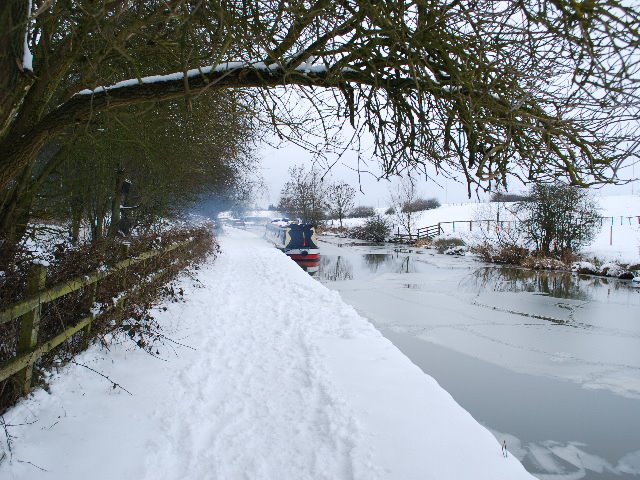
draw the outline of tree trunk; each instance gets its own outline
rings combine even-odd
[[[7,132],[11,124],[34,77],[32,72],[23,68],[23,61],[26,29],[29,14],[28,9],[30,2],[23,0],[3,0],[0,4],[0,72],[3,72],[0,76],[0,139]]]
[[[111,205],[111,214],[109,232],[109,236],[113,237],[117,235],[121,217],[121,211],[123,188],[124,170],[119,164],[116,170],[114,194]]]
[[[30,192],[28,186],[31,180],[31,168],[27,168],[22,173],[14,186],[6,192],[1,204],[0,205],[0,269],[6,268],[13,260],[16,250],[17,245],[25,234],[30,214],[32,204],[35,192]]]
[[[83,207],[82,202],[82,198],[74,194],[71,199],[71,203],[70,207],[71,213],[71,229],[70,233],[71,239],[74,244],[78,244],[80,240],[80,230],[82,219]]]

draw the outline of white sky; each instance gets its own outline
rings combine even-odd
[[[375,174],[380,174],[377,160],[372,160],[368,166],[371,173],[362,173],[358,176],[357,167],[357,155],[353,152],[347,152],[332,168],[327,178],[328,182],[342,180],[348,183],[358,190],[355,201],[355,205],[362,205],[380,207],[388,205],[389,191],[392,182],[383,179],[379,181],[375,178]],[[291,166],[302,165],[309,169],[313,163],[313,155],[299,147],[291,144],[281,149],[266,147],[261,152],[261,172],[269,191],[268,195],[258,200],[258,204],[266,206],[270,203],[277,204],[279,200],[282,188],[289,178],[288,170]],[[466,184],[458,183],[437,176],[436,182],[419,180],[419,195],[428,198],[436,197],[441,203],[454,202],[458,203],[470,201],[467,196]]]
[[[313,162],[313,155],[300,147],[290,144],[282,148],[264,147],[260,153],[261,161],[261,172],[268,190],[265,195],[257,200],[258,205],[265,207],[269,204],[277,204],[283,187],[289,177],[288,170],[290,166],[303,165],[309,170]],[[372,160],[368,166],[372,173],[362,173],[359,180],[357,170],[357,155],[353,152],[347,152],[332,168],[326,180],[331,181],[342,180],[361,190],[357,192],[355,204],[377,207],[383,207],[388,205],[390,181],[384,180],[377,181],[374,175],[379,172],[377,160]],[[439,176],[428,182],[422,179],[419,184],[419,196],[427,198],[436,197],[442,204],[451,203],[477,202],[474,191],[471,200],[467,195],[466,184]],[[613,195],[640,194],[640,181],[635,183],[619,186],[608,186],[592,191],[596,196]],[[637,178],[640,174],[640,164],[624,173],[626,178]],[[509,191],[516,194],[526,190],[525,186],[512,184]],[[486,199],[488,195],[483,195],[480,200]]]

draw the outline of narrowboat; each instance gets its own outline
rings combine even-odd
[[[288,220],[275,220],[266,226],[265,237],[279,249],[293,260],[310,275],[314,276],[319,272],[320,258],[320,254],[314,227],[309,224],[302,224],[286,221]]]

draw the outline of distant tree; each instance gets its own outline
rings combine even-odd
[[[390,191],[390,202],[393,209],[395,218],[397,222],[407,233],[411,237],[415,224],[415,211],[410,207],[417,200],[417,190],[414,179],[409,176],[402,178],[394,190]]]
[[[289,168],[290,179],[284,186],[281,192],[281,197],[279,209],[285,212],[290,216],[299,218],[303,221],[317,226],[325,217],[325,211],[327,207],[327,185],[323,182],[321,173],[315,169],[308,171],[302,166],[298,166]]]
[[[352,186],[342,181],[340,181],[329,186],[328,191],[328,202],[331,213],[339,219],[340,227],[342,227],[342,221],[348,211],[352,208],[355,195],[355,190]]]
[[[409,211],[413,212],[417,212],[426,210],[433,209],[440,207],[440,203],[437,199],[433,198],[427,199],[422,198],[418,198],[411,202],[407,204],[403,207],[403,211],[407,212]]]
[[[525,195],[499,192],[496,192],[491,195],[490,200],[492,202],[516,202],[525,201],[529,198]]]
[[[349,212],[348,217],[351,218],[363,218],[370,217],[375,215],[375,209],[370,206],[359,206],[354,208]]]
[[[393,215],[395,213],[395,209],[393,207],[389,207],[385,212],[386,215]]]
[[[524,227],[526,240],[540,253],[547,255],[552,254],[558,255],[568,252],[574,252],[581,247],[590,243],[599,229],[599,214],[597,205],[590,196],[587,190],[576,187],[559,184],[550,185],[540,184],[531,188],[528,194],[529,201],[518,202],[515,209],[518,218]]]

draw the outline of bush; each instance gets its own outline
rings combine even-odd
[[[440,207],[440,204],[438,200],[434,198],[426,199],[422,198],[418,198],[402,207],[402,212],[417,212],[426,210],[433,209]]]
[[[488,242],[472,247],[472,251],[480,257],[484,261],[493,263],[515,265],[521,265],[523,262],[529,255],[528,249],[514,245],[498,246]]]
[[[438,253],[443,253],[450,248],[455,247],[462,247],[466,246],[465,242],[459,238],[440,238],[435,240],[430,244],[437,249]]]
[[[347,233],[348,237],[375,242],[383,242],[388,238],[391,228],[386,219],[378,215],[375,215],[368,219],[364,226],[351,228]]]
[[[371,217],[375,215],[375,211],[374,207],[368,206],[359,206],[354,208],[349,212],[348,217],[351,218],[362,218]]]

